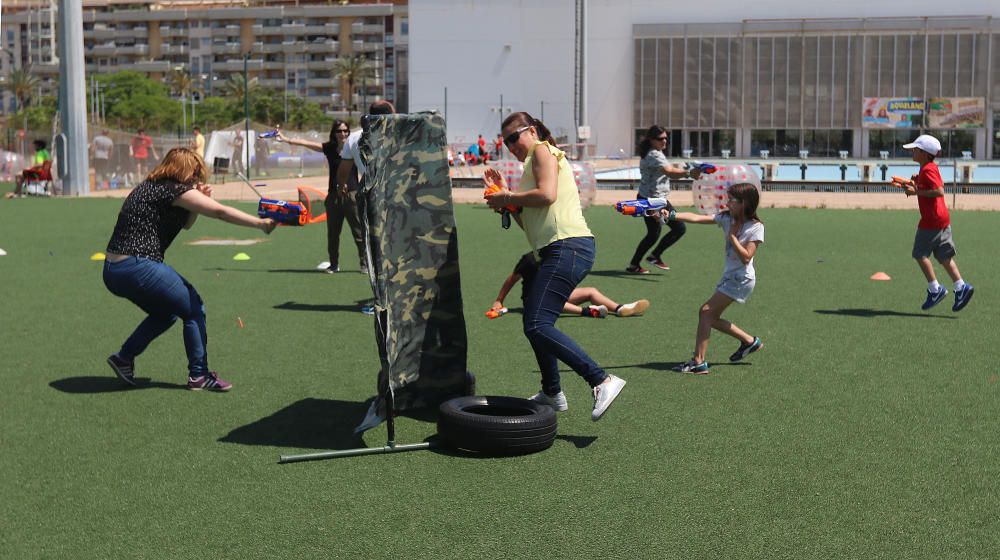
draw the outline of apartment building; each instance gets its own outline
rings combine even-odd
[[[361,2],[306,0],[227,0],[205,1],[183,0],[83,0],[83,21],[86,70],[89,76],[126,70],[140,71],[157,80],[178,67],[189,71],[196,85],[209,96],[220,82],[244,70],[244,55],[248,53],[247,72],[263,87],[315,102],[331,112],[347,110],[348,85],[333,72],[333,63],[339,56],[362,55],[374,70],[374,76],[354,85],[354,110],[377,97],[391,100],[403,111],[407,103],[408,16],[406,0]],[[35,74],[42,78],[42,93],[55,93],[58,73],[55,2],[32,0],[6,0],[0,30],[0,75],[6,75],[10,69],[31,64]],[[15,104],[6,92],[1,109],[10,112]]]

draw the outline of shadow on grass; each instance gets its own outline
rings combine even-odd
[[[355,434],[354,429],[364,418],[373,399],[363,402],[355,402],[325,399],[307,398],[292,404],[269,416],[247,425],[235,429],[217,441],[228,443],[309,449],[340,450],[366,447],[360,434]],[[399,412],[398,415],[422,421],[436,421],[436,412],[433,408]]]
[[[110,376],[81,376],[77,377],[69,377],[51,382],[49,386],[62,392],[73,394],[94,394],[157,388],[158,389],[186,389],[186,385],[151,381],[147,378],[135,378],[136,386],[130,386],[116,377]]]
[[[354,312],[360,312],[362,306],[371,303],[372,299],[362,299],[353,304],[312,304],[300,303],[289,301],[272,307],[275,309],[298,311],[331,312],[343,311]]]
[[[622,369],[637,368],[668,372],[697,377],[699,374],[676,372],[671,369],[675,366],[688,360],[686,359],[682,360],[666,362],[650,362],[638,364],[611,366],[600,366],[604,369]],[[714,370],[721,367],[740,367],[751,366],[752,362],[745,362],[710,362],[710,370]]]
[[[878,310],[867,308],[842,308],[834,310],[824,310],[820,309],[814,310],[815,313],[826,315],[839,315],[864,318],[883,317],[903,317],[924,318],[947,319],[952,320],[957,318],[955,316],[941,315],[935,315],[924,313],[917,313],[901,312],[890,310]]]
[[[591,270],[588,274],[588,276],[596,276],[622,278],[646,282],[654,282],[655,275],[649,274],[644,275],[627,272],[623,270]]]
[[[355,426],[361,422],[368,408],[368,403],[323,399],[307,398],[292,404],[269,416],[247,425],[236,428],[217,441],[228,443],[310,449],[327,449],[334,450],[364,447],[360,435],[354,433]]]

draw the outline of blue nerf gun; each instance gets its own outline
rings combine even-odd
[[[270,218],[283,225],[298,226],[304,226],[309,220],[309,212],[305,205],[300,202],[295,202],[272,199],[261,198],[258,207],[258,216],[262,218]]]
[[[714,164],[703,162],[693,161],[686,164],[686,167],[689,171],[697,169],[702,174],[712,174],[716,172],[717,168]]]
[[[279,132],[276,128],[274,130],[261,133],[258,136],[258,138],[276,138]]]
[[[667,207],[667,200],[664,198],[651,198],[647,199],[638,199],[634,200],[620,201],[615,204],[615,209],[623,215],[635,217],[654,217],[658,215],[659,211]]]

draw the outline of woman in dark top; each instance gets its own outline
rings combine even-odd
[[[161,163],[125,199],[106,252],[103,279],[109,291],[134,303],[148,314],[118,351],[107,359],[118,378],[134,386],[134,359],[179,318],[183,321],[183,337],[188,360],[188,389],[226,391],[233,387],[208,368],[206,320],[203,302],[193,286],[163,261],[165,252],[182,228],[190,230],[199,214],[270,233],[277,224],[271,219],[262,219],[216,202],[211,197],[211,188],[203,182],[208,178],[208,169],[203,159],[189,148],[174,148],[167,153]]]
[[[336,175],[341,159],[340,152],[351,130],[344,121],[335,120],[330,131],[329,141],[322,144],[308,140],[287,138],[279,131],[277,139],[292,145],[298,145],[314,151],[323,153],[327,158],[330,172],[328,186],[328,194],[325,200],[327,216],[327,233],[329,266],[324,272],[333,273],[339,272],[339,254],[340,236],[345,219],[348,223],[358,252],[361,272],[367,273],[363,232],[358,211],[356,199],[358,187],[357,172],[353,173],[346,189],[336,187]]]

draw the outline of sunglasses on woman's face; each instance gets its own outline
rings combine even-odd
[[[518,129],[506,137],[504,139],[504,144],[509,148],[513,144],[518,141],[520,134],[525,131],[531,128],[530,126],[526,126]]]
[[[349,134],[350,131],[347,129],[338,129],[336,132],[339,134]]]
[[[662,137],[657,137],[656,140],[661,141],[667,141],[668,139],[668,137],[664,136]]]

